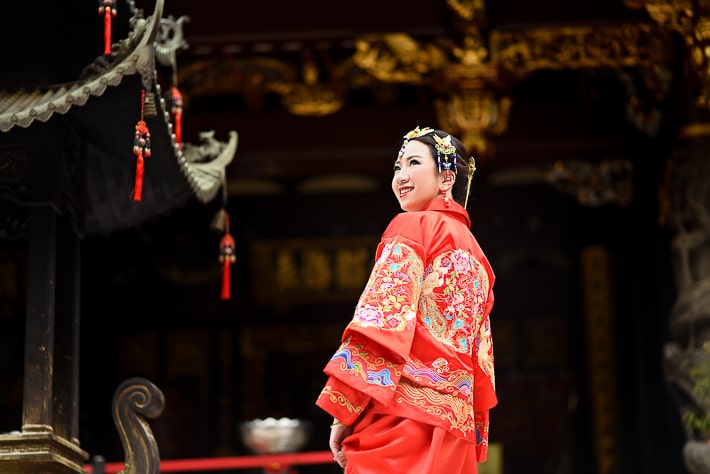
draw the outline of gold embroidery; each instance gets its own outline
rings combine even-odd
[[[332,386],[326,385],[321,392],[321,395],[326,395],[332,403],[345,407],[350,413],[354,412],[359,414],[363,412],[364,407],[357,406],[353,405],[350,401],[345,395],[338,391],[333,390]]]
[[[433,337],[457,351],[470,355],[475,351],[480,323],[485,315],[486,303],[490,286],[488,275],[483,265],[466,250],[457,249],[437,256],[427,270],[422,286],[422,294],[419,306],[420,318]]]
[[[407,379],[402,378],[398,387],[397,392],[399,396],[397,399],[398,403],[405,403],[422,408],[427,412],[442,420],[447,420],[450,424],[450,429],[460,430],[464,434],[471,433],[475,433],[475,423],[473,409],[471,404],[452,394],[448,393],[443,393],[428,387],[417,384]]]

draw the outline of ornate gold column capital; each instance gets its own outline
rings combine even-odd
[[[463,88],[457,91],[450,92],[446,99],[440,99],[435,102],[438,120],[443,127],[459,135],[466,149],[478,158],[487,156],[490,152],[490,137],[502,134],[507,128],[509,114],[512,101],[509,97],[501,95],[489,88],[482,87],[480,88]]]

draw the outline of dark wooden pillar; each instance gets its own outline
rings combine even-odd
[[[57,255],[55,307],[55,373],[61,377],[55,377],[53,386],[54,398],[53,417],[55,433],[75,444],[79,444],[79,365],[80,331],[80,242],[68,218],[58,220],[57,233]]]
[[[77,197],[66,198],[68,193],[74,192],[71,170],[76,170],[78,161],[75,143],[67,139],[67,130],[59,125],[46,124],[29,130],[21,130],[7,140],[12,143],[16,186],[14,190],[16,202],[25,203],[29,214],[28,239],[28,270],[22,417],[22,430],[0,435],[0,471],[4,474],[53,474],[84,473],[83,465],[89,457],[79,446],[79,292],[80,286],[79,237],[72,227],[71,211],[64,205]]]
[[[27,311],[26,318],[25,349],[25,361],[22,428],[22,432],[51,432],[53,425],[53,388],[56,270],[56,216],[54,210],[47,206],[32,207],[29,243]]]

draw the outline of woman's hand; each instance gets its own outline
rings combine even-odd
[[[337,420],[335,420],[331,426],[331,430],[329,442],[329,446],[334,456],[334,460],[338,463],[340,467],[345,468],[347,460],[342,450],[342,440],[352,433],[352,428],[341,423]]]

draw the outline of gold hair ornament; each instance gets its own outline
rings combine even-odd
[[[434,131],[431,127],[425,127],[421,129],[418,126],[403,136],[404,140],[400,149],[398,156],[400,159],[404,154],[404,149],[411,139],[417,137],[426,135]]]
[[[440,138],[438,135],[434,135],[435,143],[436,155],[438,170],[440,172],[442,171],[442,167],[446,170],[450,170],[457,174],[457,155],[455,146],[451,142],[451,136],[447,134],[444,138]],[[450,154],[452,158],[450,162],[449,158]],[[442,160],[442,154],[443,156],[443,163]]]
[[[472,156],[470,156],[469,159],[467,174],[467,183],[466,196],[464,204],[464,208],[466,208],[468,200],[470,193],[472,178],[476,170],[475,162],[475,158]]]

